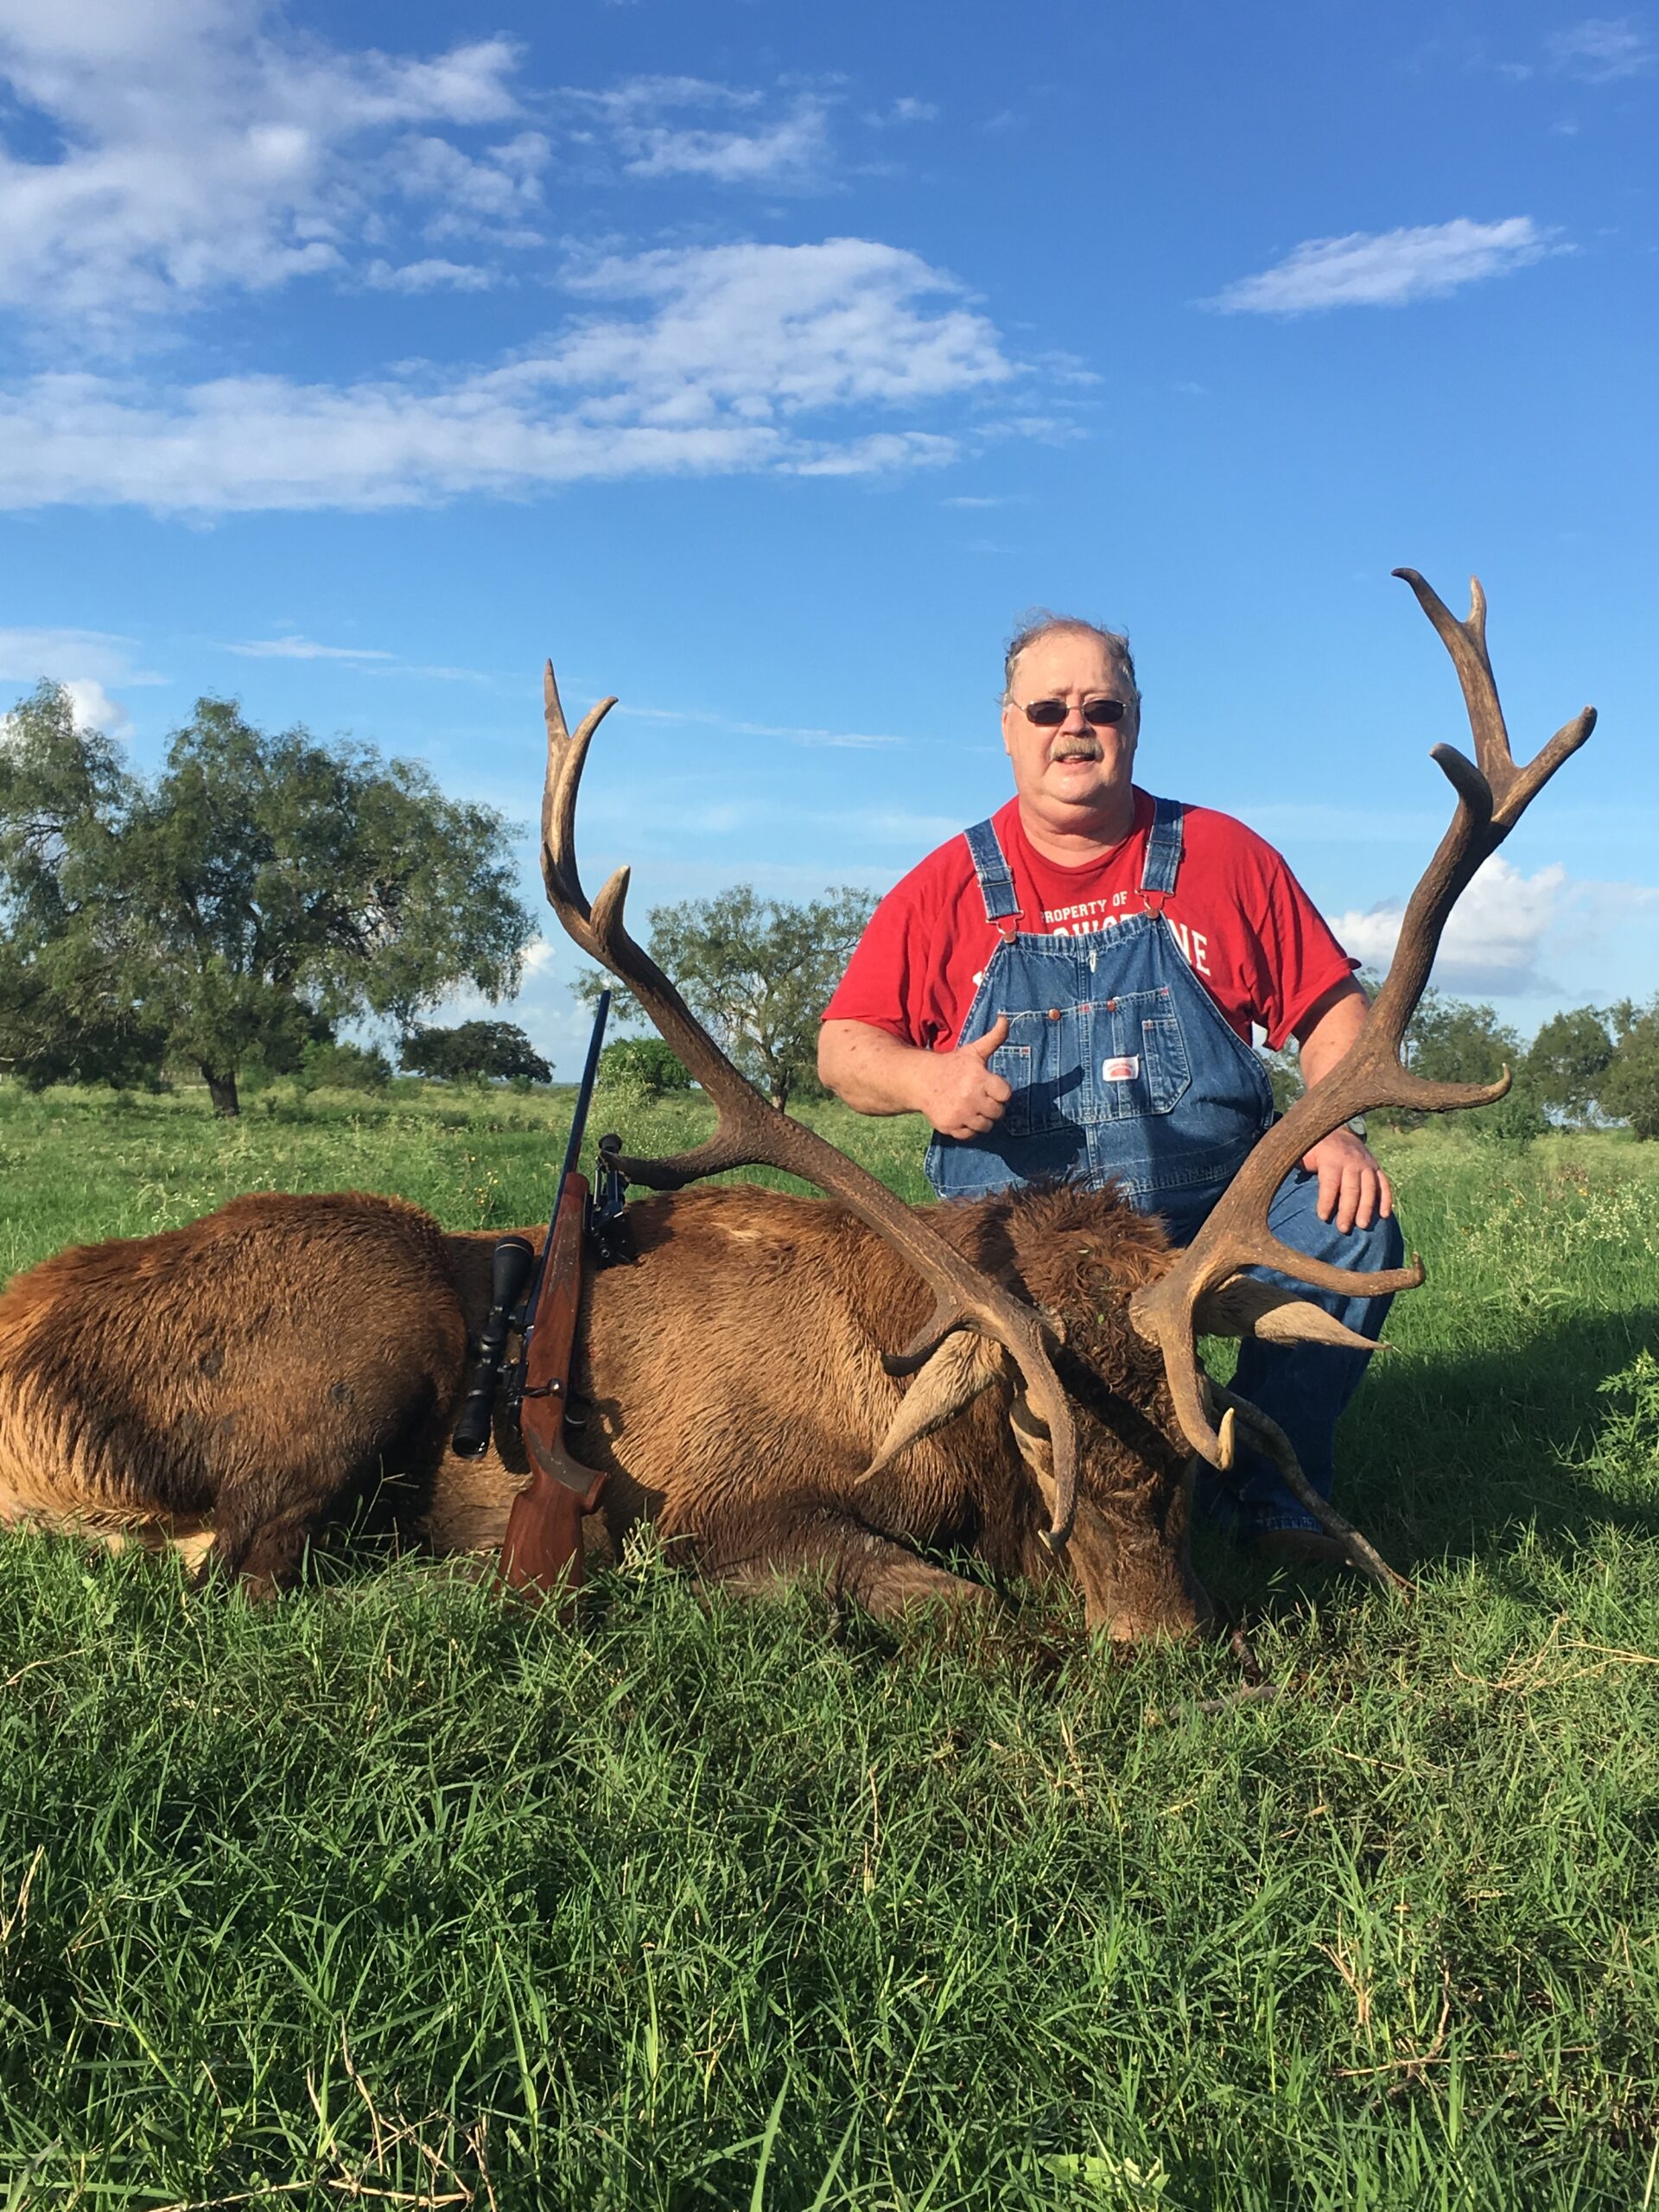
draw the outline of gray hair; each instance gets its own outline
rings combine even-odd
[[[1005,683],[1001,699],[1005,705],[1012,700],[1014,664],[1027,649],[1051,633],[1091,636],[1100,641],[1122,670],[1138,725],[1141,700],[1128,635],[1086,620],[1038,607],[1024,615],[1006,648],[1004,662]]]

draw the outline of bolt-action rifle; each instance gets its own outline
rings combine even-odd
[[[569,1374],[587,1243],[591,1236],[602,1260],[620,1256],[624,1183],[614,1165],[620,1139],[601,1139],[596,1197],[577,1166],[612,995],[603,989],[599,999],[550,1226],[538,1255],[528,1237],[515,1234],[499,1239],[493,1255],[490,1313],[481,1333],[473,1378],[452,1438],[453,1449],[462,1457],[480,1457],[489,1443],[510,1334],[518,1335],[518,1357],[505,1370],[501,1404],[505,1426],[520,1439],[531,1467],[531,1479],[514,1501],[500,1554],[499,1578],[512,1587],[543,1597],[561,1585],[573,1590],[582,1576],[582,1515],[595,1509],[607,1478],[569,1456],[563,1437],[569,1404]]]

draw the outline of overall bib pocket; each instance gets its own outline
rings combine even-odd
[[[1029,1135],[1033,1126],[1029,1117],[1032,1079],[1032,1054],[1030,1047],[1010,1041],[993,1052],[987,1064],[988,1069],[1007,1083],[1012,1093],[995,1130],[1007,1137]],[[1010,1017],[1011,1031],[1014,1026],[1014,1017]]]
[[[1128,1121],[1172,1113],[1192,1081],[1190,1058],[1181,1021],[1167,986],[1151,990],[1123,994],[1082,1010],[1089,1019],[1090,1071],[1102,1121]]]
[[[1000,1127],[1009,1136],[1034,1135],[1087,1122],[1088,1086],[1081,1057],[1081,1010],[1073,1005],[1049,1008],[998,1008],[1007,1017],[1010,1031],[1009,1041],[991,1055],[988,1066],[1008,1081],[1014,1090]]]

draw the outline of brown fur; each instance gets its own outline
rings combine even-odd
[[[347,1194],[319,1198],[249,1197],[173,1233],[68,1250],[16,1279],[0,1300],[0,1518],[160,1543],[212,1540],[217,1562],[265,1589],[291,1580],[308,1535],[377,1485],[438,1552],[480,1550],[499,1544],[524,1464],[454,1459],[446,1443],[486,1300],[493,1233],[447,1236],[423,1212],[393,1199]],[[1001,1378],[963,1414],[868,1483],[860,1481],[903,1391],[880,1364],[926,1318],[928,1294],[892,1249],[835,1205],[741,1185],[645,1199],[630,1209],[639,1263],[594,1274],[585,1291],[573,1387],[589,1410],[574,1449],[611,1478],[601,1511],[613,1548],[643,1519],[699,1574],[750,1590],[813,1572],[883,1615],[927,1596],[983,1605],[989,1592],[922,1555],[953,1544],[973,1547],[997,1577],[1046,1573],[1043,1440],[1015,1442],[1014,1387]],[[943,1209],[933,1217],[967,1255],[1063,1320],[1062,1376],[1077,1408],[1081,1495],[1069,1560],[1092,1624],[1120,1637],[1191,1630],[1204,1607],[1185,1567],[1185,1456],[1157,1354],[1129,1326],[1126,1295],[1167,1263],[1162,1233],[1111,1192],[1060,1190]]]

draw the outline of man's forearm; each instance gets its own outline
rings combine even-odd
[[[1313,1145],[1302,1159],[1302,1168],[1319,1176],[1318,1213],[1346,1235],[1351,1228],[1369,1229],[1376,1217],[1392,1214],[1392,1186],[1365,1144],[1350,1128],[1338,1128]],[[1370,1015],[1370,1004],[1362,988],[1352,982],[1338,987],[1315,1005],[1296,1034],[1302,1074],[1310,1089],[1337,1067],[1357,1043]]]
[[[964,1141],[987,1135],[1001,1118],[1012,1093],[1008,1082],[988,1065],[1008,1035],[1008,1020],[1001,1014],[988,1031],[959,1049],[941,1052],[912,1046],[867,1024],[844,1020],[825,1022],[821,1032],[818,1065],[821,1079],[850,1107],[869,1115],[921,1112],[939,1135]]]
[[[1357,1041],[1369,1017],[1369,1002],[1362,988],[1352,981],[1337,987],[1318,1002],[1296,1034],[1303,1082],[1310,1088],[1338,1065]]]
[[[817,1064],[820,1080],[855,1111],[877,1116],[923,1110],[922,1096],[934,1055],[924,1048],[914,1047],[870,1025],[851,1020],[829,1020],[821,1026]]]

